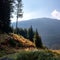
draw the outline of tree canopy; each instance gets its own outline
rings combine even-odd
[[[14,7],[14,3],[15,5],[17,1],[17,6],[16,4],[17,10],[16,9],[17,13],[17,15],[16,13],[17,17],[17,18],[23,16],[22,15],[21,13],[20,15],[20,11],[23,9],[19,9],[22,7],[20,7],[21,5],[21,1],[23,0],[0,0],[0,31],[5,32],[7,33],[11,31],[10,23],[11,21],[10,20],[11,16],[11,12],[15,10],[13,9]],[[15,3],[15,1],[16,1],[16,2]],[[17,19],[17,20],[18,20],[19,19]]]
[[[8,33],[10,30],[10,19],[11,7],[12,0],[0,0],[0,31]]]
[[[36,31],[34,31],[32,25],[31,27],[27,29],[26,28],[22,29],[24,28],[18,28],[17,31],[18,29],[18,34],[22,35],[24,38],[28,39],[32,42],[35,43],[36,47],[39,48],[43,48],[43,46],[42,42],[41,37],[38,32],[36,28]],[[14,30],[14,33],[16,33],[16,29],[12,29]]]

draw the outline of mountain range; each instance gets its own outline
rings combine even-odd
[[[44,46],[45,46],[51,49],[60,49],[60,20],[48,18],[37,18],[35,19],[31,19],[26,21],[22,21],[18,22],[18,27],[21,28],[29,28],[32,24],[33,29],[36,30],[37,29],[40,35]],[[12,26],[15,27],[16,25],[15,21],[13,24],[12,22]]]

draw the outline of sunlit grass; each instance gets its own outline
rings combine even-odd
[[[31,51],[20,51],[19,53],[11,54],[6,56],[7,58],[11,58],[15,60],[60,60],[60,54],[54,53],[52,51],[48,50],[41,50],[33,51],[35,50]]]
[[[30,47],[28,46],[35,47],[35,44],[27,39],[20,35],[15,34],[11,34],[11,35],[14,39],[18,41],[24,46],[27,46]]]

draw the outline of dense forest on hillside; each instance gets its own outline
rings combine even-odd
[[[41,37],[40,37],[38,32],[36,28],[36,31],[33,30],[32,26],[28,29],[19,28],[17,29],[18,33],[17,31],[18,34],[23,36],[24,38],[28,39],[34,43],[35,43],[37,48],[42,48],[43,46],[41,39]],[[12,28],[14,33],[16,33],[16,29],[14,29]]]

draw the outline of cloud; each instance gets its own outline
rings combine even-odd
[[[23,14],[23,18],[19,18],[18,21],[23,21],[35,18],[39,18],[40,16],[40,12],[39,11],[36,11],[32,12],[24,12]],[[15,22],[16,20],[16,16],[13,16],[15,17],[11,19],[11,22]]]
[[[56,19],[59,19],[60,21],[60,11],[54,10],[53,12],[52,10],[51,16]]]
[[[18,21],[23,21],[31,19],[38,17],[34,15],[36,15],[36,13],[32,12],[26,12],[24,13],[23,14],[23,18],[19,18]],[[11,22],[15,22],[16,20],[16,16],[13,16],[15,17],[11,19]]]
[[[23,17],[22,20],[27,20],[37,18],[41,17],[40,16],[40,12],[36,11],[32,12],[34,11],[30,12],[27,12],[23,13]]]
[[[26,20],[31,19],[35,17],[35,13],[33,12],[27,12],[23,14],[23,18],[21,19]]]

